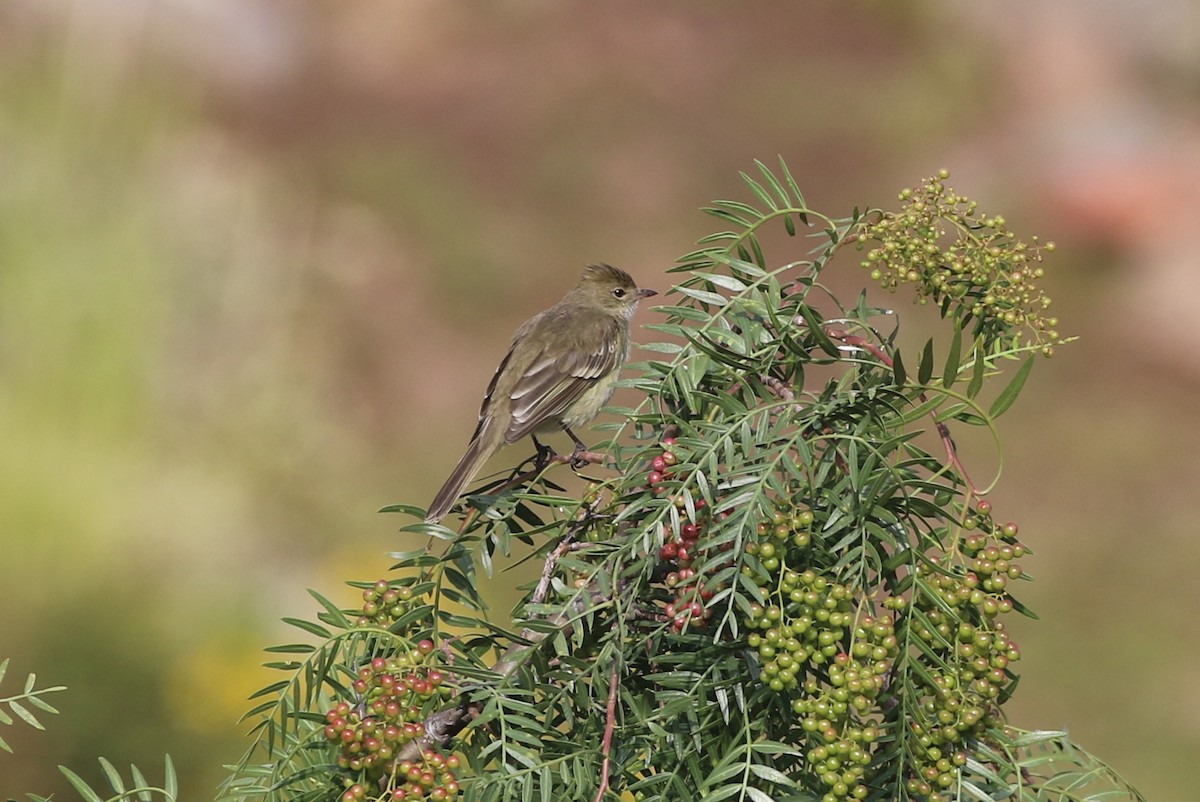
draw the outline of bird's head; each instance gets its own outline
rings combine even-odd
[[[594,264],[585,268],[579,283],[572,291],[571,295],[575,301],[600,308],[612,314],[629,318],[634,314],[638,301],[644,298],[657,295],[656,291],[649,289],[639,289],[630,275],[622,270],[606,264]]]

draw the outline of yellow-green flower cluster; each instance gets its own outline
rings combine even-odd
[[[1028,244],[1011,233],[1003,217],[980,214],[975,203],[944,185],[949,173],[943,170],[916,189],[906,189],[900,194],[901,208],[895,212],[887,212],[866,226],[859,246],[869,249],[862,264],[882,287],[891,291],[908,284],[916,292],[918,302],[939,304],[944,315],[957,317],[963,325],[975,321],[975,331],[989,342],[1016,336],[1028,344],[1041,345],[1047,354],[1058,339],[1056,318],[1046,315],[1051,302],[1038,284],[1044,273],[1042,255],[1055,249],[1053,243],[1040,243],[1036,236]]]

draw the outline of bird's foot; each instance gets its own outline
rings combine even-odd
[[[583,457],[586,449],[579,443],[571,454],[570,462],[571,466],[574,470],[578,471],[591,464],[589,460]]]
[[[551,462],[555,455],[553,448],[540,443],[536,438],[532,438],[535,445],[536,451],[533,461],[533,467],[535,471],[540,472]]]

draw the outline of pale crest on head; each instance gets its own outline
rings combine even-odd
[[[584,280],[595,281],[622,287],[636,289],[636,283],[630,275],[623,270],[603,263],[588,265],[585,269],[583,275]]]

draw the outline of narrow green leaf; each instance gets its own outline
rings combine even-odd
[[[339,627],[344,629],[348,629],[353,625],[342,610],[321,594],[309,588],[308,592],[325,610],[329,615],[332,621]]]
[[[316,623],[300,619],[289,617],[285,617],[281,620],[285,623],[303,630],[320,638],[327,639],[332,635],[328,630]]]
[[[954,383],[958,375],[961,358],[961,330],[956,327],[954,333],[951,343],[949,352],[943,373],[943,385],[946,389],[950,389]]]
[[[753,252],[754,262],[759,265],[765,268],[766,264],[765,256],[758,238],[752,233],[747,236],[746,240],[750,245]]]
[[[67,779],[79,794],[88,802],[103,802],[102,798],[80,777],[65,766],[60,765],[59,770]]]
[[[811,333],[817,341],[818,346],[827,354],[836,358],[842,356],[840,351],[823,329],[823,322],[815,310],[807,304],[801,304],[799,308],[802,315],[805,319]]]
[[[492,578],[494,571],[491,543],[489,542],[482,548],[478,552],[481,564],[487,577]],[[453,600],[458,601],[457,597],[457,593],[451,594],[448,588],[443,588],[443,593]]]
[[[412,505],[402,504],[397,503],[384,506],[378,510],[378,513],[398,513],[410,515],[423,520],[427,512],[424,508]]]
[[[760,764],[752,764],[748,767],[751,773],[760,778],[781,786],[788,787],[795,787],[795,782],[786,775],[774,768]]]
[[[763,218],[763,213],[755,207],[740,201],[722,200],[714,201],[714,205],[745,214],[749,216],[751,220],[759,220]]]
[[[977,396],[983,385],[987,366],[981,348],[976,348],[975,352],[972,376],[967,389],[967,397],[973,399]]]
[[[136,795],[139,802],[151,802],[153,798],[153,794],[150,790],[150,784],[147,780],[144,775],[136,765],[131,764],[130,768],[132,783],[135,789],[139,789]]]
[[[965,798],[975,799],[981,802],[991,802],[995,799],[992,795],[965,779],[960,779],[959,786]]]
[[[54,714],[59,714],[58,710],[44,700],[41,696],[48,693],[65,690],[65,686],[56,686],[38,691],[38,695],[32,695],[27,698],[28,702],[41,710]]]
[[[765,792],[751,786],[748,786],[744,789],[746,797],[756,802],[775,802],[774,798]]]
[[[737,234],[731,231],[723,231],[706,235],[696,242],[701,245],[716,242],[727,242],[737,238]],[[711,250],[701,250],[689,255],[684,259],[688,261],[705,260],[710,260],[714,258],[714,252]],[[680,272],[689,268],[689,264],[683,264],[669,268],[668,273]]]
[[[786,163],[781,155],[778,160],[781,172],[782,172],[787,185],[790,189],[798,205],[803,208],[807,207],[806,202],[801,192]],[[807,221],[802,213],[801,219],[807,226]]]
[[[778,210],[778,205],[765,188],[745,172],[739,172],[739,174],[755,195],[769,208],[773,210]]]
[[[934,365],[934,350],[933,341],[931,337],[926,343],[924,347],[918,369],[918,384],[923,386],[928,385],[933,373]]]
[[[719,802],[740,793],[742,790],[740,783],[727,785],[717,790],[706,791],[702,794],[702,798],[711,802]],[[736,764],[733,768],[735,774],[743,771],[744,767]]]
[[[751,221],[745,219],[726,209],[719,208],[715,205],[710,207],[703,207],[702,211],[711,216],[733,223],[742,228],[746,228],[751,225]],[[730,202],[720,201],[716,201],[715,204],[725,204]]]
[[[700,301],[703,303],[718,306],[723,306],[729,301],[725,297],[716,293],[680,286],[674,288],[682,294]]]
[[[455,532],[444,525],[439,523],[427,523],[423,522],[406,525],[400,528],[400,532],[424,535],[446,541],[452,541],[458,536]]]
[[[295,654],[307,654],[316,650],[315,646],[311,644],[285,644],[267,647],[262,650],[268,653]]]
[[[172,759],[169,754],[164,754],[164,780],[163,787],[172,802],[178,798],[178,784],[177,773]]]
[[[1013,745],[1019,748],[1026,748],[1033,745],[1066,738],[1068,734],[1066,731],[1058,730],[1037,730],[1016,735],[1013,739]]]
[[[1012,380],[997,397],[989,410],[989,416],[994,419],[998,417],[1010,408],[1021,391],[1031,371],[1035,357],[1030,355],[1017,371]]]
[[[0,682],[2,682],[6,672],[9,664],[10,658],[6,658],[0,662]]]
[[[799,750],[794,746],[776,741],[757,741],[750,746],[751,751],[760,754],[784,754],[799,758],[803,756],[803,752]]]
[[[263,687],[256,691],[247,698],[251,700],[265,696],[272,695],[286,688],[290,684],[288,680],[280,680]],[[273,706],[273,702],[267,702],[266,707]]]
[[[728,253],[718,251],[712,254],[712,261],[723,264],[736,271],[755,278],[762,278],[767,276],[767,271],[752,262],[738,259]]]
[[[699,278],[734,292],[742,292],[747,289],[747,285],[735,277],[721,274],[707,273],[698,273],[694,274]]]
[[[900,351],[897,350],[894,355],[892,365],[894,381],[897,386],[903,386],[906,384],[907,376]]]
[[[916,406],[906,411],[896,419],[897,425],[907,426],[937,409],[946,401],[946,397],[940,393],[929,393],[932,397],[927,399]]]
[[[123,781],[119,773],[109,760],[103,757],[98,758],[102,771],[105,775],[110,787],[119,794],[124,794],[126,789]]]
[[[35,716],[19,703],[15,700],[9,700],[8,705],[14,714],[28,725],[40,730],[44,729],[43,725],[37,720]]]
[[[728,758],[716,767],[703,781],[702,785],[710,787],[720,785],[732,778],[744,774],[745,770],[745,763],[738,761],[732,759],[740,756],[735,753],[731,753]]]
[[[635,347],[645,350],[669,354],[674,354],[678,353],[684,349],[683,345],[677,343],[657,342],[650,342],[648,343],[639,344]]]
[[[754,163],[763,177],[768,183],[777,196],[781,204],[785,207],[790,205],[791,201],[787,192],[773,173],[768,169],[764,163],[755,158]]]

